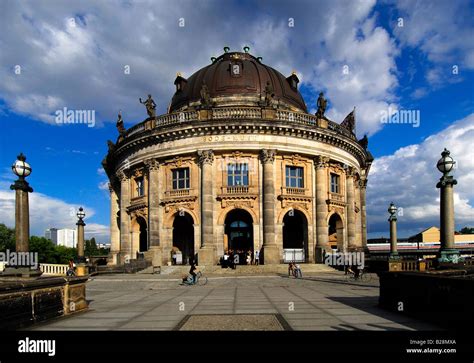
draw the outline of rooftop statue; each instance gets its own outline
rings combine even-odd
[[[355,106],[353,110],[353,111],[350,112],[345,118],[342,122],[341,125],[353,133],[355,133],[355,122],[356,124],[355,115]]]
[[[318,116],[320,118],[324,117],[325,112],[327,107],[327,101],[323,96],[325,95],[321,91],[317,100],[317,109],[316,116]]]
[[[201,99],[201,104],[203,108],[209,108],[211,105],[211,101],[210,96],[209,89],[206,83],[204,81],[203,83],[200,91]]]
[[[271,81],[267,81],[265,88],[265,102],[266,106],[271,106],[272,101],[275,95],[274,93],[274,89],[270,82]]]
[[[117,129],[120,135],[123,135],[126,131],[122,117],[121,113],[119,110],[118,117],[116,124]]]
[[[155,117],[155,113],[156,105],[150,94],[149,94],[147,99],[144,101],[143,102],[141,98],[139,98],[140,103],[144,104],[146,108],[148,115],[150,118],[154,118]]]

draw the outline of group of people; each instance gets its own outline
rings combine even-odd
[[[224,256],[221,257],[221,266],[226,268],[229,267],[235,269],[237,264],[244,265],[259,265],[260,261],[260,253],[257,249],[254,253],[252,250],[234,250],[230,249],[227,251],[225,251]]]

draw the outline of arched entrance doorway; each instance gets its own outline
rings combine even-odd
[[[344,243],[343,230],[344,232],[343,223],[341,217],[336,212],[330,217],[328,225],[329,243],[332,249],[336,249],[339,251],[344,251]]]
[[[297,210],[290,210],[285,215],[283,219],[283,238],[284,260],[286,262],[294,261],[297,262],[306,262],[308,258],[308,225],[306,217],[303,213]]]
[[[235,253],[239,255],[239,264],[246,264],[246,255],[249,251],[253,254],[254,250],[253,235],[253,223],[252,216],[246,211],[242,209],[234,209],[227,214],[225,221],[225,232],[227,244],[227,251],[231,250]]]
[[[147,224],[145,219],[141,216],[137,216],[134,220],[132,224],[132,248],[131,252],[132,254],[131,258],[141,258],[144,256],[140,254],[148,250],[148,241]]]
[[[194,225],[193,218],[187,213],[177,213],[174,219],[173,226],[173,245],[174,249],[181,252],[181,264],[189,264],[191,259],[195,259],[194,242]]]

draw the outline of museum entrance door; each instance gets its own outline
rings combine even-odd
[[[184,212],[185,213],[177,213],[174,220],[173,225],[173,250],[178,252],[177,260],[177,264],[189,264],[191,259],[195,259],[194,242],[194,231],[193,218],[189,214]],[[179,256],[179,252],[181,252],[181,256]]]
[[[249,250],[252,254],[254,249],[253,238],[253,223],[252,216],[246,211],[242,209],[234,209],[227,214],[225,221],[225,232],[227,244],[227,250],[239,255],[239,264],[246,264],[246,255]]]
[[[331,248],[336,249],[341,252],[344,251],[344,228],[342,220],[339,214],[335,213],[330,216],[328,227],[329,241]]]
[[[308,257],[308,224],[305,216],[302,212],[292,209],[286,213],[283,219],[283,240],[284,262],[306,262]]]

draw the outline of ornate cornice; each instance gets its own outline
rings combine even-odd
[[[271,149],[262,149],[260,153],[260,158],[263,164],[269,163],[273,163],[275,159],[276,151],[277,150]]]
[[[360,188],[364,188],[364,190],[367,186],[368,179],[366,178],[364,179],[359,179],[358,183]]]
[[[205,164],[212,164],[214,160],[214,155],[213,151],[209,149],[210,150],[198,150],[197,152],[198,158],[198,162],[200,166],[203,166]]]

